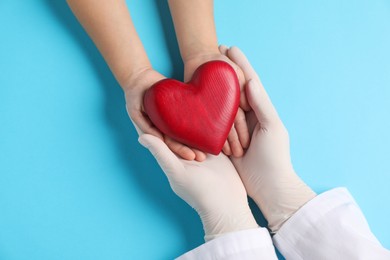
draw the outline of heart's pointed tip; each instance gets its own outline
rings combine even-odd
[[[223,143],[222,146],[220,145],[217,147],[208,147],[210,148],[206,151],[204,151],[204,152],[217,156],[221,153],[223,147]]]
[[[219,155],[221,151],[215,152],[217,151],[213,151],[208,153],[216,156],[218,156]]]

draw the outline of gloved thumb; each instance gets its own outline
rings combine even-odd
[[[161,139],[152,135],[148,134],[143,134],[138,138],[139,143],[150,151],[155,158],[162,169],[169,178],[181,173],[184,171],[184,166],[178,158],[167,146]]]
[[[259,122],[264,124],[270,121],[279,120],[277,113],[260,80],[256,72],[244,54],[240,49],[236,47],[229,48],[228,54],[229,58],[239,66],[242,70],[247,80],[246,90],[246,94],[249,104],[254,111]]]
[[[250,106],[256,115],[257,120],[264,125],[271,121],[275,121],[279,119],[279,117],[269,98],[261,84],[261,82],[255,79],[251,79],[247,82],[246,89],[246,93]]]

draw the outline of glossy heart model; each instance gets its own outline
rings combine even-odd
[[[240,91],[238,79],[234,70],[228,63],[221,61],[210,61],[200,66],[195,72],[191,80],[187,84],[173,79],[164,79],[154,84],[151,88],[147,90],[144,96],[144,108],[152,122],[161,132],[184,144],[202,151],[216,155],[220,153],[232,126],[238,109],[240,96]]]

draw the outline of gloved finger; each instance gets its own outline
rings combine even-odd
[[[227,140],[226,140],[222,149],[223,153],[227,156],[230,156],[232,153],[230,147],[230,146]]]
[[[250,99],[248,91],[245,92],[252,109],[255,108],[251,105],[256,105],[257,111],[255,111],[259,121],[261,120],[262,123],[265,123],[262,121],[267,121],[280,120],[277,113],[261,82],[257,74],[245,56],[238,47],[233,47],[228,50],[228,55],[230,59],[241,67],[247,80],[247,87],[249,81],[251,81],[255,91],[255,95],[253,95]],[[249,100],[252,99],[252,102]]]
[[[252,79],[259,79],[259,78],[256,72],[251,65],[248,60],[244,53],[237,47],[233,46],[228,50],[227,54],[228,58],[232,60],[235,63],[241,68],[244,74],[244,76],[247,80]]]
[[[271,122],[275,122],[280,120],[277,113],[265,92],[261,91],[262,89],[261,83],[257,81],[253,80],[249,80],[246,86],[246,95],[247,93],[249,103],[255,114],[257,119],[260,123],[260,124],[264,126]]]
[[[250,141],[250,137],[247,123],[246,118],[244,111],[240,108],[239,108],[234,122],[234,126],[236,130],[238,137],[242,147],[243,148],[245,149],[248,148]]]
[[[163,140],[163,136],[161,132],[156,128],[145,113],[140,110],[134,109],[129,110],[127,106],[126,105],[126,109],[129,116],[139,136],[145,133],[153,135]]]
[[[245,78],[243,73],[241,69],[235,63],[230,60],[228,56],[228,52],[229,48],[225,45],[220,45],[219,48],[220,53],[225,56],[226,56],[228,63],[232,66],[235,71],[237,75],[238,80],[240,85],[240,89],[243,90],[243,87],[245,83]]]
[[[196,155],[194,151],[188,147],[174,140],[168,136],[164,136],[164,140],[167,145],[171,150],[173,152],[182,158],[186,160],[192,161],[193,160],[196,158]]]
[[[239,138],[236,130],[234,126],[235,125],[233,125],[228,136],[228,140],[232,153],[233,156],[236,157],[241,157],[243,154],[243,149],[239,140]]]
[[[233,64],[231,64],[235,70],[239,81],[240,87],[240,107],[246,111],[250,111],[250,107],[246,97],[244,87],[245,89],[245,77],[243,72],[242,69],[233,62]],[[228,58],[228,52],[229,48],[228,47],[224,45],[220,45],[219,48],[220,53]]]
[[[143,134],[138,138],[139,143],[149,150],[155,158],[160,166],[169,178],[175,175],[180,174],[184,171],[184,167],[178,158],[168,147],[163,141],[156,137],[152,135],[148,134]]]

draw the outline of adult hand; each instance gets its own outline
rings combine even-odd
[[[157,137],[148,134],[144,134],[139,137],[139,142],[151,152],[168,178],[171,187],[174,192],[196,210],[202,221],[205,233],[205,240],[207,241],[226,233],[233,232],[246,229],[257,228],[258,226],[252,214],[248,204],[246,191],[236,170],[231,162],[225,155],[221,154],[217,156],[207,155],[206,160],[202,162],[190,161],[180,159]]]
[[[143,133],[151,134],[165,141],[165,142],[172,151],[181,157],[187,160],[193,160],[202,161],[206,158],[206,154],[196,149],[190,148],[162,134],[152,123],[146,114],[143,109],[143,97],[146,90],[158,81],[164,79],[165,77],[152,69],[148,68],[141,71],[133,75],[131,79],[127,82],[123,88],[125,92],[126,106],[128,113],[139,135]]]
[[[184,81],[186,82],[190,80],[193,74],[198,67],[203,64],[209,61],[215,60],[219,60],[224,61],[231,65],[236,72],[237,76],[239,80],[241,92],[240,99],[240,106],[237,113],[233,126],[223,147],[222,151],[227,155],[232,155],[236,157],[241,157],[248,146],[250,141],[250,137],[246,123],[244,110],[250,110],[244,91],[244,86],[245,80],[244,75],[242,71],[239,66],[229,59],[226,55],[228,48],[223,45],[219,47],[219,53],[214,52],[198,54],[194,56],[187,57],[184,60]]]
[[[228,57],[242,69],[247,81],[246,88],[246,93],[249,104],[252,109],[247,115],[249,129],[252,134],[251,142],[248,149],[243,157],[239,158],[232,158],[232,161],[240,175],[247,191],[250,197],[252,197],[261,210],[268,222],[270,230],[275,233],[285,221],[297,210],[316,195],[298,176],[295,172],[291,163],[288,132],[279,117],[258,76],[243,53],[238,48],[234,47],[228,50]]]

